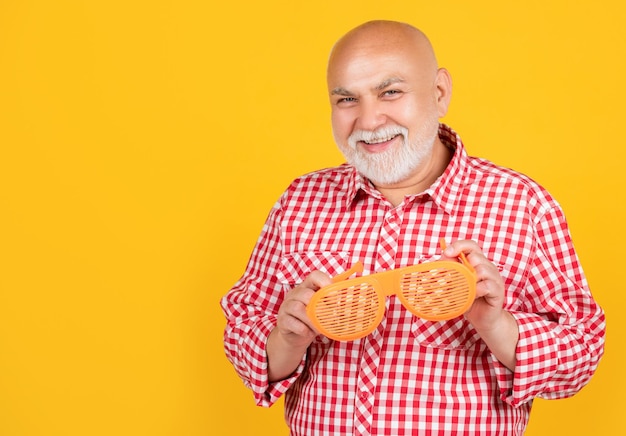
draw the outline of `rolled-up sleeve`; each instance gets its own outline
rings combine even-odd
[[[563,213],[556,205],[543,214],[536,224],[537,250],[527,280],[521,310],[511,310],[519,326],[519,338],[516,350],[516,365],[514,373],[493,358],[502,400],[513,406],[517,406],[538,397],[546,399],[566,398],[575,394],[587,383],[595,371],[603,354],[605,334],[605,314],[593,298],[573,246]]]
[[[267,338],[276,324],[277,313],[287,291],[285,285],[277,280],[277,272],[279,268],[282,250],[280,239],[280,224],[281,209],[279,200],[270,212],[243,276],[221,300],[221,306],[227,321],[224,333],[224,349],[227,357],[246,386],[251,389],[258,405],[268,407],[275,403],[288,389],[302,372],[304,365],[304,358],[296,372],[289,378],[278,382],[270,383],[268,377],[266,348]]]

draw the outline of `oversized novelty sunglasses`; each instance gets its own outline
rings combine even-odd
[[[397,295],[401,302],[411,313],[425,320],[438,321],[451,319],[461,315],[469,309],[475,297],[476,273],[462,252],[460,262],[440,260],[391,270],[360,277],[348,279],[352,274],[363,271],[362,262],[357,262],[347,271],[334,277],[333,283],[318,290],[311,299],[306,309],[307,315],[320,333],[334,340],[355,340],[366,336],[376,329],[384,316],[386,296]],[[444,249],[446,244],[442,239],[441,244]]]

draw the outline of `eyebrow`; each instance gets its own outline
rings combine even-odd
[[[405,80],[399,77],[390,77],[382,82],[377,86],[374,88],[377,90],[382,90],[394,84],[399,83],[403,83],[406,81]]]
[[[331,95],[352,96],[353,94],[346,89],[342,87],[336,87],[338,88],[334,88],[331,92]]]
[[[373,89],[379,91],[384,89],[394,84],[399,83],[403,83],[406,81],[399,77],[391,77],[377,84]],[[337,87],[331,91],[331,95],[352,96],[355,95],[345,88],[341,87]]]

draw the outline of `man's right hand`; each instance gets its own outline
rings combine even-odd
[[[322,287],[331,283],[330,276],[320,271],[312,271],[303,282],[288,292],[278,311],[277,324],[268,337],[266,352],[268,361],[268,372],[270,382],[281,380],[287,378],[295,371],[302,360],[302,358],[308,347],[319,333],[311,323],[306,313],[306,307],[315,292]]]

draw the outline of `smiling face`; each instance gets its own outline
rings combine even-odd
[[[377,22],[367,24],[352,31],[339,41],[333,50],[329,62],[327,79],[332,111],[332,123],[334,138],[348,162],[354,165],[358,171],[378,185],[394,185],[419,176],[420,172],[428,167],[434,145],[438,140],[439,117],[444,115],[447,108],[449,90],[445,90],[446,98],[442,98],[441,80],[450,78],[444,70],[438,70],[430,44],[422,32],[401,23]]]

